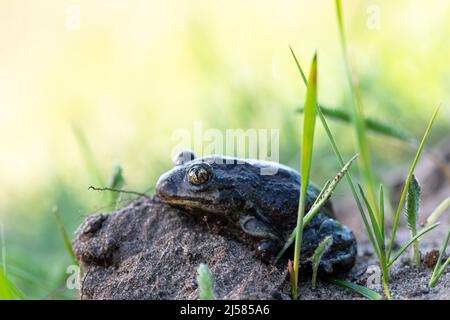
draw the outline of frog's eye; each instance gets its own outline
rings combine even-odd
[[[195,185],[199,185],[207,183],[211,178],[212,176],[212,170],[210,166],[205,163],[206,164],[197,165],[190,167],[187,171],[187,179],[191,184]]]

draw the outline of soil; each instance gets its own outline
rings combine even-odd
[[[78,230],[74,245],[74,249],[84,269],[80,294],[80,299],[197,299],[196,271],[200,263],[207,263],[215,279],[217,299],[291,299],[286,262],[276,266],[266,264],[259,260],[248,244],[238,242],[219,232],[206,223],[199,223],[185,216],[183,212],[164,204],[157,197],[139,198],[122,209],[107,215],[96,215],[88,217]],[[450,226],[450,215],[446,212],[441,219],[441,225],[421,240],[422,263],[419,268],[410,267],[408,261],[409,254],[405,254],[392,268],[389,289],[393,299],[450,299],[450,267],[445,270],[435,288],[429,289],[428,284],[436,258],[436,250],[440,249]],[[350,272],[339,277],[371,288],[382,293],[382,288],[374,281],[379,273],[377,262],[353,202],[349,199],[335,204],[335,209],[338,219],[349,226],[354,232],[358,240],[358,256],[356,264]],[[450,180],[442,170],[443,163],[450,167],[450,142],[440,154],[440,161],[428,157],[415,172],[422,185],[423,195],[422,204],[423,222],[439,202],[450,195]],[[310,275],[303,271],[300,285],[301,299],[366,299],[351,291],[340,288],[320,279],[315,290],[311,290]],[[396,249],[410,238],[408,230],[402,225],[397,236]],[[394,192],[402,188],[401,179],[393,180]]]

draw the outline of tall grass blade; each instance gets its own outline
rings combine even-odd
[[[380,261],[380,253],[376,244],[375,238],[372,232],[367,219],[364,212],[362,205],[357,193],[350,173],[346,174],[346,179],[352,194],[355,200],[359,212],[364,224],[370,240],[373,246],[375,253]],[[345,164],[343,158],[337,146],[334,136],[329,127],[326,119],[321,109],[322,108],[318,104],[317,109],[319,117],[324,128],[333,150],[336,156],[338,163],[342,168]],[[291,52],[303,81],[306,87],[308,86],[308,82],[304,76],[303,70],[295,54],[291,47]]]
[[[380,212],[379,210],[380,218],[380,230],[382,237],[382,242],[379,249],[381,255],[381,259],[379,262],[382,269],[382,283],[383,289],[388,300],[391,300],[391,295],[389,291],[388,285],[388,281],[390,276],[390,271],[387,266],[386,249],[385,239],[386,235],[385,230],[385,215],[384,194],[384,190],[382,185],[380,185],[379,192],[379,206]]]
[[[305,105],[305,111],[303,123],[302,153],[301,174],[302,174],[298,216],[297,223],[297,228],[295,244],[294,263],[294,281],[292,291],[293,298],[298,299],[298,286],[299,266],[303,228],[303,220],[306,206],[307,186],[308,188],[311,167],[316,116],[317,96],[317,54],[315,54],[311,65],[309,77],[309,84],[307,89]]]
[[[389,262],[391,256],[394,244],[396,233],[398,226],[400,216],[405,200],[407,192],[408,191],[412,176],[415,170],[416,166],[426,142],[430,131],[433,125],[439,110],[441,106],[438,106],[434,112],[430,120],[427,128],[425,132],[420,145],[413,162],[407,177],[406,181],[399,203],[395,216],[389,248],[387,256]]]
[[[403,129],[399,128],[387,123],[380,120],[368,117],[365,117],[364,122],[367,130],[377,134],[380,134],[397,139],[401,141],[410,142],[412,143],[415,142],[411,134]],[[341,121],[347,124],[352,124],[352,117],[348,110],[331,108],[320,105],[323,114],[331,119]],[[304,112],[304,108],[302,107],[297,110],[300,114]]]
[[[341,47],[345,68],[347,78],[352,100],[351,107],[352,105],[352,120],[356,134],[358,147],[362,162],[362,171],[365,181],[370,202],[375,211],[378,223],[379,219],[377,207],[378,203],[377,203],[374,189],[375,183],[375,178],[371,162],[369,146],[367,141],[365,124],[364,120],[363,109],[356,91],[355,85],[353,81],[353,76],[348,55],[347,44],[343,19],[341,1],[339,0],[335,0]]]
[[[4,269],[1,265],[0,270],[0,300],[15,300],[19,299],[22,300],[26,300],[26,298],[24,294],[9,280],[4,271]]]
[[[359,285],[353,283],[349,281],[332,278],[328,278],[329,282],[338,286],[345,289],[349,289],[355,292],[360,294],[365,297],[371,300],[381,300],[382,296],[377,292],[366,287]]]
[[[3,267],[0,267],[0,300],[15,300],[15,297],[11,289],[9,280],[7,278],[4,272]]]
[[[123,170],[120,164],[121,163],[115,162],[113,166],[113,172],[111,176],[110,180],[108,184],[108,188],[115,189],[121,189],[125,184],[125,180],[123,176]],[[110,202],[112,203],[116,203],[120,195],[120,193],[114,192],[110,192]]]
[[[207,265],[203,263],[198,267],[197,274],[198,272],[197,279],[199,291],[199,299],[202,300],[214,300],[215,298],[214,287],[214,280],[211,274]]]
[[[312,288],[315,289],[316,287],[318,268],[322,257],[325,253],[331,246],[333,241],[333,237],[330,235],[326,237],[319,243],[319,244],[317,248],[316,248],[312,257],[312,267],[313,271],[312,278]]]
[[[73,250],[71,242],[67,232],[58,207],[55,206],[52,211],[54,215],[58,228],[62,237],[67,250],[74,264],[78,265],[78,261]]]
[[[5,275],[7,274],[7,270],[6,255],[7,254],[6,250],[6,240],[4,230],[4,226],[2,222],[0,222],[0,231],[1,249],[1,259],[3,268]]]
[[[295,62],[301,76],[304,83],[307,88],[308,86],[308,81],[302,68],[291,46],[289,44],[289,48]],[[303,111],[304,113],[304,108]]]
[[[14,300],[19,299],[24,300],[26,299],[23,293],[9,280],[7,272],[6,253],[7,248],[6,247],[6,240],[4,232],[4,228],[3,223],[0,223],[0,236],[2,251],[2,264],[0,267],[0,300]]]
[[[381,252],[381,248],[384,248],[384,237],[380,229],[374,212],[366,196],[364,191],[360,185],[358,185],[359,190],[367,209],[372,226],[375,235],[378,242],[378,246]]]
[[[385,238],[385,214],[384,195],[384,190],[382,185],[380,185],[379,193],[379,197],[380,205],[379,203],[380,215],[380,223],[381,233],[384,240]],[[385,245],[383,242],[383,252],[385,249]]]

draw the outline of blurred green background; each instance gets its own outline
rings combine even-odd
[[[160,174],[171,167],[171,152],[176,142],[172,138],[173,131],[182,128],[192,130],[194,121],[202,121],[204,128],[271,128],[280,129],[280,162],[299,168],[300,115],[294,111],[303,103],[305,91],[287,47],[292,45],[306,70],[315,49],[319,51],[319,100],[324,106],[348,108],[349,95],[338,38],[334,1],[219,1],[203,0],[137,1],[49,0],[43,1],[5,0],[0,2],[0,141],[0,218],[4,226],[8,274],[29,298],[76,298],[76,291],[65,289],[66,269],[71,263],[51,210],[58,205],[70,236],[86,216],[95,211],[107,211],[108,198],[86,188],[107,182],[112,173],[114,161],[122,163],[127,189],[145,191],[152,187]],[[432,144],[447,136],[450,128],[450,114],[447,107],[450,95],[450,2],[444,0],[350,1],[342,1],[352,63],[360,84],[366,114],[410,131],[416,138],[420,137],[435,106],[441,102],[444,106],[430,138]],[[378,176],[411,158],[415,150],[396,140],[370,134],[371,149]],[[337,165],[322,128],[318,124],[313,179],[320,184],[336,171]],[[332,129],[347,157],[354,152],[354,130],[345,124],[332,121]],[[95,165],[91,164],[80,135],[84,136],[93,154]],[[337,197],[347,195],[346,187],[339,187]]]

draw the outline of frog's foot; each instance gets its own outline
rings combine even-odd
[[[262,239],[257,246],[258,255],[266,262],[271,262],[276,254],[280,248],[281,244],[281,238],[278,232],[270,225],[253,216],[243,216],[240,220],[240,225],[242,230],[247,234],[253,237],[257,238]]]
[[[350,229],[334,219],[329,218],[325,215],[321,213],[315,217],[304,231],[302,245],[302,252],[307,253],[307,255],[312,257],[314,251],[317,247],[321,240],[328,236],[333,236],[333,242],[329,249],[325,252],[320,261],[319,271],[328,274],[337,274],[350,271],[355,262],[357,254],[357,244],[354,236]]]

